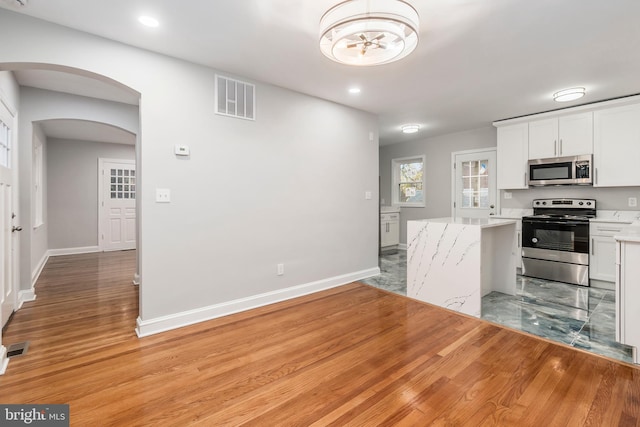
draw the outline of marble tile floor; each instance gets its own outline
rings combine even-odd
[[[483,319],[595,353],[627,362],[632,362],[631,348],[615,341],[615,295],[613,291],[579,286],[533,278],[517,276],[517,288],[515,296],[493,292],[482,298],[482,315]],[[367,284],[402,295],[406,295],[406,251],[400,250],[395,253],[383,254],[379,259],[381,274],[361,281]]]

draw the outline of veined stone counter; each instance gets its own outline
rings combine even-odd
[[[516,237],[516,220],[488,218],[435,218],[407,222],[407,296],[472,316],[481,317],[481,297],[495,290],[510,295],[515,295],[516,283],[515,257],[512,250]]]

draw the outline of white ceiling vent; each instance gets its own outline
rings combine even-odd
[[[216,113],[222,115],[251,120],[255,120],[255,85],[218,75],[216,75]]]

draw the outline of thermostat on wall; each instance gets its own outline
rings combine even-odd
[[[190,151],[189,146],[185,145],[175,145],[175,154],[179,156],[188,156],[190,155]]]

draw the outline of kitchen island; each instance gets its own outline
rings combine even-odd
[[[407,296],[456,311],[477,317],[481,317],[481,297],[495,290],[513,296],[516,289],[516,269],[513,248],[516,237],[516,220],[505,219],[461,218],[435,218],[407,222]]]

